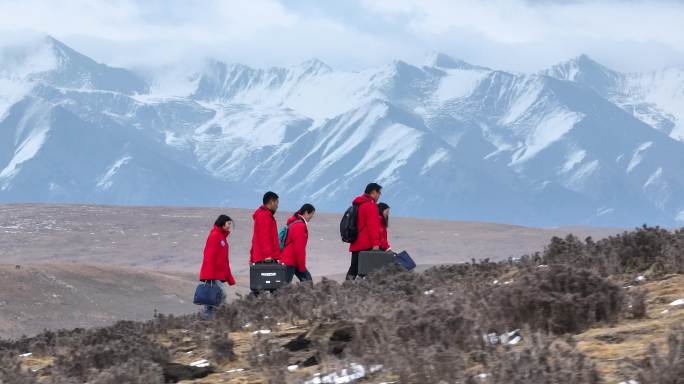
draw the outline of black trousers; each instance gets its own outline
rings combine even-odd
[[[295,275],[299,280],[301,282],[307,281],[311,281],[312,277],[308,270],[304,272],[300,272],[296,267],[287,266],[287,268],[286,279],[287,283],[291,283]]]
[[[358,252],[352,252],[351,255],[351,264],[348,271],[346,276],[346,280],[353,280],[357,277],[359,276],[358,271],[358,260],[360,251],[356,251]],[[367,250],[365,251],[370,251],[371,249]]]

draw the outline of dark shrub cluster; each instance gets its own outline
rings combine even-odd
[[[561,384],[570,383],[597,384],[603,382],[594,364],[572,346],[563,342],[555,341],[541,334],[534,334],[527,338],[524,348],[520,351],[507,348],[493,353],[489,356],[483,368],[487,374],[486,380],[477,380],[473,377],[466,379],[469,384],[479,383],[496,384],[519,384],[538,383]]]
[[[668,349],[666,353],[660,353],[656,347],[652,344],[649,350],[649,357],[640,364],[640,368],[637,380],[643,384],[680,384],[684,383],[684,326],[680,326],[672,331],[668,338]]]
[[[647,317],[647,306],[646,299],[647,291],[642,289],[632,289],[628,292],[627,299],[627,305],[626,312],[628,316],[634,319],[641,319]]]
[[[263,371],[273,382],[286,382],[290,376],[285,367],[292,364],[305,365],[321,364],[322,369],[354,361],[370,366],[380,364],[403,382],[464,382],[483,372],[491,375],[488,382],[503,382],[505,374],[523,377],[537,377],[543,382],[561,382],[569,374],[593,377],[593,367],[583,364],[583,357],[569,345],[560,350],[545,343],[537,332],[578,332],[598,321],[610,321],[617,316],[622,298],[619,288],[596,274],[568,266],[522,267],[504,263],[483,262],[433,268],[423,273],[410,273],[394,268],[385,269],[363,280],[339,283],[328,279],[316,284],[298,284],[286,287],[275,294],[241,298],[218,310],[215,322],[200,322],[196,316],[173,317],[160,315],[148,323],[122,322],[101,329],[46,332],[34,338],[20,340],[12,344],[12,349],[56,356],[51,373],[62,382],[161,382],[168,367],[169,351],[156,342],[158,335],[167,335],[177,348],[183,348],[183,336],[175,336],[170,329],[185,329],[196,347],[206,347],[214,364],[234,359],[233,344],[226,331],[271,329],[279,322],[307,320],[308,329],[293,341],[285,342],[272,335],[254,336],[249,359],[252,366]],[[525,343],[525,350],[516,352],[505,346],[489,344],[483,336],[492,332],[500,334],[519,327],[524,337],[537,342]],[[549,364],[548,369],[540,368],[540,363]]]
[[[337,360],[362,361],[368,365],[381,364],[400,377],[401,382],[465,381],[467,368],[487,363],[502,372],[515,369],[512,361],[507,365],[502,360],[518,359],[527,374],[551,382],[563,382],[562,377],[597,377],[594,370],[572,346],[562,350],[539,344],[525,347],[528,355],[498,352],[502,347],[490,344],[482,337],[491,332],[500,334],[518,328],[525,329],[524,333],[578,333],[597,322],[617,320],[624,299],[621,288],[595,273],[565,265],[525,268],[515,271],[506,264],[485,263],[436,267],[421,274],[409,273],[388,268],[361,281],[338,283],[327,280],[315,285],[298,285],[287,287],[276,294],[241,300],[217,313],[218,328],[249,324],[253,329],[272,326],[274,322],[292,318],[306,319],[315,324],[327,324],[333,330],[319,338],[301,335],[296,344],[304,347],[310,354],[291,353],[273,338],[266,337],[258,338],[253,349],[253,364],[269,370],[274,366],[302,364],[308,355],[333,366]],[[546,358],[553,369],[550,373],[529,356],[541,356],[550,351],[559,359]]]
[[[533,329],[557,334],[582,332],[597,322],[616,322],[623,306],[624,297],[622,288],[588,270],[579,269],[566,265],[550,265],[548,266],[524,269],[513,281],[506,285],[499,285],[490,291],[490,302],[494,303],[494,318],[500,321],[509,328],[527,326]]]
[[[543,264],[568,264],[583,268],[595,270],[603,276],[625,274],[649,273],[655,275],[669,273],[684,273],[684,229],[670,231],[657,227],[643,227],[595,242],[590,237],[582,241],[571,234],[563,239],[554,236],[541,257]]]
[[[234,351],[234,342],[230,338],[227,333],[223,332],[217,332],[212,335],[209,344],[209,350],[211,354],[210,356],[212,360],[220,364],[230,361],[234,361],[236,359],[236,355]]]
[[[94,378],[88,382],[94,384],[120,384],[124,383],[131,384],[163,384],[165,381],[163,371],[160,365],[147,360],[140,361],[132,359],[122,363],[114,365],[96,374]]]
[[[54,356],[54,363],[49,369],[54,384],[91,382],[103,384],[108,383],[164,383],[162,367],[169,362],[169,351],[151,336],[155,327],[152,322],[146,323],[123,321],[112,326],[90,330],[78,329],[69,331],[61,330],[56,332],[46,331],[35,337],[22,339],[15,342],[5,342],[4,347],[8,354],[16,355],[29,351],[38,356]],[[8,361],[1,361],[0,370],[4,370],[12,367]],[[22,381],[5,380],[9,383]]]
[[[149,366],[153,364],[157,366],[163,365],[169,361],[169,355],[167,349],[161,345],[151,340],[146,335],[133,334],[127,337],[116,340],[104,341],[78,347],[71,347],[55,359],[54,370],[59,375],[86,381],[93,380],[102,371],[113,373],[125,371],[122,366],[134,367],[142,365]],[[163,375],[158,375],[158,378],[163,378]],[[115,369],[120,366],[120,369]]]
[[[421,273],[408,273],[396,267],[389,267],[362,280],[340,282],[324,279],[318,283],[294,284],[271,294],[243,297],[218,310],[214,322],[203,322],[196,316],[155,316],[155,320],[146,323],[120,322],[112,326],[93,330],[47,331],[33,338],[0,342],[0,381],[31,383],[34,378],[19,368],[16,355],[27,352],[56,357],[50,369],[53,384],[80,383],[160,383],[207,375],[211,369],[197,369],[169,362],[171,353],[196,348],[208,349],[213,364],[221,364],[235,359],[234,344],[227,332],[272,329],[280,323],[307,322],[299,334],[285,341],[272,334],[255,334],[248,358],[252,367],[262,371],[273,383],[305,379],[297,373],[287,373],[286,366],[295,364],[301,367],[319,365],[321,371],[348,366],[353,362],[367,366],[382,365],[382,374],[401,382],[520,383],[596,383],[600,381],[595,368],[572,344],[561,341],[554,335],[579,333],[599,322],[613,323],[629,307],[628,315],[636,319],[646,314],[644,293],[637,290],[628,293],[613,282],[612,274],[681,272],[684,232],[645,227],[597,242],[570,237],[553,239],[543,254],[497,263],[486,261],[435,267]],[[641,383],[675,383],[667,372],[681,373],[682,332],[670,341],[670,353],[664,357],[654,351],[641,370]],[[515,346],[496,336],[518,331],[525,341]],[[172,342],[172,351],[158,343],[161,335]]]
[[[31,384],[38,383],[34,375],[21,369],[20,363],[15,355],[10,354],[11,352],[4,350],[0,350],[0,384],[5,384],[20,383]]]

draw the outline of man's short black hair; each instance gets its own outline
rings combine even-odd
[[[279,196],[275,193],[271,191],[269,191],[265,193],[263,197],[263,205],[267,205],[268,204],[272,201],[278,200],[279,198]]]
[[[376,183],[371,183],[367,185],[365,190],[365,194],[369,194],[376,191],[380,193],[383,187]]]
[[[217,226],[221,228],[228,222],[232,222],[233,220],[228,216],[224,214],[222,214],[216,219],[215,224]]]

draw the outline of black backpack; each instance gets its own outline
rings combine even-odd
[[[359,230],[358,227],[358,209],[359,205],[354,204],[346,210],[344,214],[340,223],[340,233],[342,241],[348,243],[353,243],[357,239]]]

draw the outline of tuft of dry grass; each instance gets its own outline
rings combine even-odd
[[[651,345],[661,351],[667,349],[667,339],[679,325],[684,324],[684,306],[670,306],[669,303],[684,297],[684,275],[671,275],[658,280],[649,281],[639,288],[647,292],[646,299],[648,310],[645,318],[639,319],[626,319],[613,326],[596,327],[575,336],[580,351],[597,363],[597,368],[608,382],[615,382],[636,378],[641,367],[639,363],[649,358]]]

